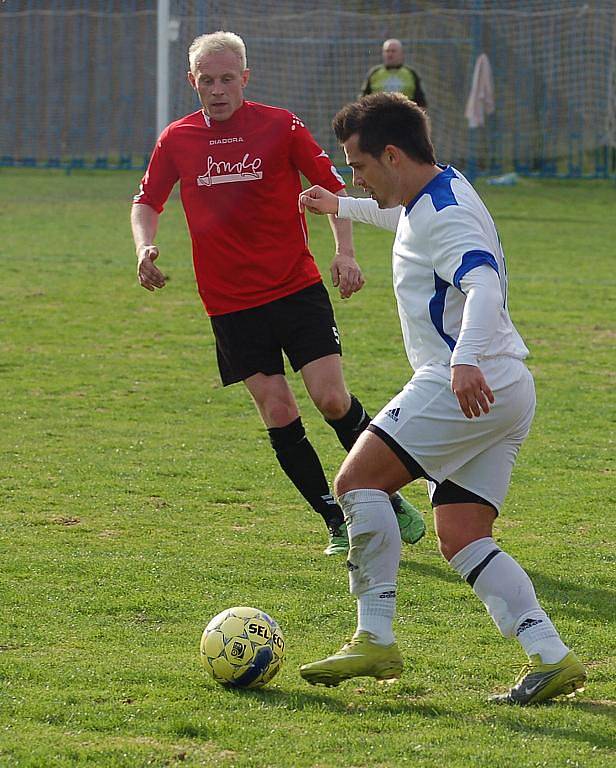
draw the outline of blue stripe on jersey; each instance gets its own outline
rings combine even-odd
[[[478,266],[485,264],[491,267],[499,274],[498,266],[494,256],[488,252],[480,250],[472,250],[463,254],[461,263],[454,275],[453,280],[453,284],[458,290],[462,290],[460,283],[462,278],[470,271]]]
[[[432,179],[405,208],[406,216],[422,196],[426,194],[430,196],[433,206],[437,212],[451,205],[459,205],[451,187],[452,180],[457,177],[452,167],[447,165],[444,170]]]
[[[445,300],[446,294],[450,284],[445,281],[434,272],[435,293],[430,300],[429,305],[430,316],[435,327],[440,336],[447,344],[452,352],[455,348],[456,340],[444,332],[444,318]]]

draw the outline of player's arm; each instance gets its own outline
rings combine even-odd
[[[451,357],[451,387],[465,416],[470,419],[489,412],[490,404],[494,402],[494,396],[480,369],[480,360],[488,347],[498,325],[498,318],[504,300],[496,260],[478,222],[467,212],[454,205],[446,209],[447,213],[429,221],[429,232],[425,233],[433,255],[435,273],[466,296],[460,332]],[[419,236],[425,234],[418,231]]]
[[[338,288],[342,298],[348,298],[355,292],[359,291],[365,283],[361,270],[355,258],[352,229],[352,221],[344,219],[340,219],[333,213],[328,215],[329,222],[335,241],[335,255],[330,268],[333,285]],[[345,190],[340,190],[336,196],[341,197],[347,196]]]
[[[307,210],[315,214],[330,214],[335,213],[339,219],[347,219],[368,224],[395,232],[398,225],[402,206],[385,209],[380,209],[376,201],[369,198],[358,198],[347,196],[337,196],[320,186],[316,185],[303,191],[299,197],[299,204],[300,212]]]
[[[338,196],[345,195],[343,180],[325,151],[317,143],[303,123],[296,116],[292,116],[291,135],[291,159],[296,168],[313,184],[317,184],[332,195],[336,204],[328,211],[323,212],[330,214],[330,225],[335,239],[336,251],[330,269],[334,286],[338,287],[341,297],[347,298],[360,289],[364,283],[360,268],[355,259],[352,235],[352,225],[350,221],[341,221],[336,216]],[[300,213],[304,213],[300,202]]]
[[[461,409],[467,418],[479,417],[481,412],[489,413],[489,404],[494,403],[494,396],[483,375],[479,366],[479,358],[487,348],[496,328],[502,300],[501,288],[498,273],[490,266],[483,264],[466,273],[459,285],[466,295],[460,334],[451,359],[451,387],[458,400]]]
[[[415,87],[414,100],[417,105],[427,110],[427,100],[421,84],[420,79],[416,72],[413,69],[412,71],[415,78]]]
[[[147,204],[134,203],[131,212],[131,225],[138,263],[137,268],[137,274],[140,285],[150,291],[164,287],[165,283],[165,278],[163,274],[153,263],[159,256],[159,249],[154,243],[158,225],[159,213]]]
[[[372,88],[371,81],[373,74],[379,69],[379,65],[373,67],[369,70],[363,83],[361,87],[360,92],[357,97],[359,99],[364,96],[368,95],[372,93]]]
[[[165,275],[152,263],[159,257],[159,249],[154,243],[158,227],[158,220],[171,191],[179,176],[166,145],[170,135],[170,126],[163,131],[156,144],[146,171],[141,181],[138,193],[134,197],[131,212],[131,225],[138,263],[137,272],[139,283],[150,292],[165,286]]]

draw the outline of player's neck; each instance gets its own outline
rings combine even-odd
[[[224,120],[219,120],[211,116],[203,106],[202,108],[202,112],[213,127],[219,126],[223,128],[232,123],[236,118],[242,109],[246,102],[243,100],[239,107]]]
[[[407,206],[421,191],[429,182],[442,172],[442,169],[435,165],[410,161],[410,165],[404,176],[404,181],[402,187],[401,204]]]

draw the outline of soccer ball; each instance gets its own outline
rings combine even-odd
[[[279,626],[271,617],[256,608],[248,607],[233,607],[218,614],[208,623],[201,638],[200,651],[202,662],[215,681],[226,686],[241,688],[258,688],[269,682],[279,670],[284,660],[285,641]]]

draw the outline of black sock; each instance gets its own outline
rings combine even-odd
[[[307,437],[300,416],[286,427],[268,429],[270,441],[280,465],[291,481],[314,510],[323,517],[328,528],[332,531],[336,531],[343,522],[343,512],[332,495],[319,458]]]
[[[363,407],[361,403],[355,396],[351,394],[351,404],[349,410],[342,418],[335,420],[326,420],[329,425],[334,429],[340,442],[348,452],[355,443],[361,433],[363,432],[370,422],[370,418]]]

